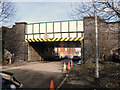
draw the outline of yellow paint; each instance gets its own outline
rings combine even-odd
[[[32,42],[30,41],[32,40],[28,39],[29,42]]]
[[[76,41],[80,38],[78,36],[74,41]]]
[[[26,42],[28,42],[26,38],[25,41]]]
[[[81,37],[81,39],[78,40],[81,41],[85,38],[83,37]]]
[[[39,42],[36,38],[35,41]]]
[[[47,40],[51,42],[50,38]]]
[[[50,38],[46,40],[47,39],[42,39],[44,40],[40,39],[42,38],[34,39],[29,40],[31,39],[25,39],[25,42],[39,42],[40,41],[41,42],[46,41],[44,42],[50,41],[48,42],[54,41],[79,41],[77,40],[81,41],[85,38],[84,37],[78,38],[80,37],[74,38],[66,37],[68,38],[51,38],[53,39]],[[38,41],[38,39],[39,39],[39,40]],[[60,39],[61,39],[62,40],[60,40]],[[71,40],[69,40],[69,39],[70,39]],[[74,39],[75,39],[76,40],[74,40]]]
[[[36,42],[34,41],[36,40],[32,39],[31,38],[32,42]]]
[[[44,41],[39,38],[40,42],[42,42]]]
[[[64,41],[65,38],[63,38],[59,41]]]
[[[55,41],[58,41],[62,38],[59,38]]]
[[[56,37],[55,39],[54,37],[52,41],[55,41]]]
[[[64,40],[67,41],[71,38],[69,37],[67,37],[67,39]]]
[[[73,41],[74,38],[72,38],[68,41]]]

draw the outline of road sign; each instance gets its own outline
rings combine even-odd
[[[49,39],[49,35],[48,37],[47,33],[45,33],[44,38],[45,39]]]

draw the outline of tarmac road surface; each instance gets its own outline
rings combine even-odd
[[[15,77],[22,83],[23,83],[23,88],[49,88],[50,86],[50,82],[52,79],[54,83],[54,87],[57,88],[58,86],[62,81],[65,76],[65,74],[61,72],[60,68],[61,70],[63,66],[63,63],[59,61],[57,62],[36,62],[30,63],[26,65],[16,67],[12,67],[4,69],[1,70],[8,71],[14,73]]]

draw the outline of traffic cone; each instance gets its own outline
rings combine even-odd
[[[13,64],[11,62],[11,57],[9,60],[9,64]]]
[[[70,64],[70,62],[68,62],[68,66],[67,69],[70,70],[71,69]]]
[[[73,66],[73,61],[71,59],[71,66]]]
[[[66,72],[66,62],[64,62],[64,65],[63,72]]]
[[[52,79],[50,85],[50,90],[54,90],[54,84]]]

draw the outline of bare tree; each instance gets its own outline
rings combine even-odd
[[[104,19],[107,21],[111,21],[112,20],[116,21],[120,21],[120,0],[97,0],[96,4],[97,10],[97,16],[98,14],[99,18]],[[93,2],[83,2],[79,3],[75,3],[71,5],[72,8],[71,13],[72,17],[76,18],[81,19],[86,16],[94,16],[94,9]]]
[[[5,46],[4,42],[5,44],[4,37],[4,33],[5,35],[4,31],[6,31],[2,28],[5,28],[3,26],[7,27],[11,27],[14,23],[16,20],[16,13],[15,9],[16,11],[15,3],[10,1],[11,0],[0,0],[0,32],[1,34],[0,43],[2,47],[0,47],[0,54],[1,52],[0,56],[2,56],[2,58],[0,58],[2,60],[0,60],[1,62],[4,58],[3,59],[4,51],[4,44]]]
[[[108,52],[112,49],[118,46],[119,50],[120,48],[120,29],[117,30],[119,31],[113,30],[109,27],[113,26],[111,27],[116,27],[113,25],[110,26],[110,24],[105,24],[105,27],[102,23],[100,24],[99,22],[99,29],[104,27],[104,30],[101,29],[99,32],[99,38],[100,36],[99,44],[100,48],[99,46],[99,54],[102,54],[99,56],[102,56],[104,52],[104,55],[106,51],[106,53]],[[97,0],[96,4],[97,12],[97,17],[98,15],[100,19],[104,19],[108,22],[112,21],[116,22],[114,21],[120,21],[120,0]],[[83,19],[85,17],[93,17],[94,15],[94,7],[93,2],[82,2],[80,3],[75,3],[71,4],[72,9],[71,10],[71,14],[72,18]],[[116,38],[118,38],[118,43],[115,42]],[[111,40],[114,42],[110,44],[109,44],[111,41]],[[89,40],[92,41],[93,41],[93,39]],[[92,46],[93,48],[95,47],[93,46]],[[109,33],[108,31],[109,29]],[[114,40],[112,40],[113,38]],[[119,37],[116,37],[117,36]],[[119,52],[120,54],[120,51]]]
[[[1,2],[0,0],[0,20],[1,26],[7,26],[7,27],[11,25],[15,22],[16,18],[15,4],[15,3],[7,0],[6,2],[6,0],[2,0]]]

